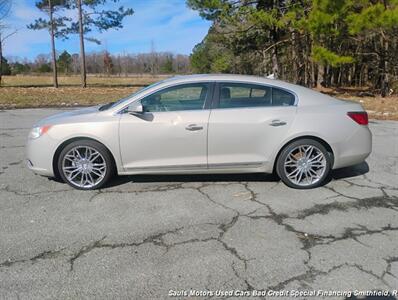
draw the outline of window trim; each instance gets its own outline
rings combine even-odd
[[[132,103],[137,102],[141,102],[141,100],[149,96],[167,89],[176,87],[180,86],[198,84],[207,84],[209,85],[209,89],[204,102],[202,109],[179,110],[169,111],[147,112],[143,112],[146,113],[160,113],[181,112],[185,112],[200,111],[212,109],[211,108],[213,102],[215,89],[215,82],[213,81],[191,81],[193,82],[188,82],[178,83],[163,87],[132,101],[127,104],[122,108],[118,110],[116,114],[122,114],[126,112],[126,110]]]
[[[214,109],[259,109],[257,108],[288,107],[297,106],[298,102],[298,98],[297,94],[293,91],[283,87],[268,84],[246,81],[240,81],[220,80],[215,82],[214,95],[211,108]],[[271,102],[272,104],[273,88],[282,90],[287,92],[293,95],[295,99],[293,104],[285,106],[284,105],[258,106],[235,107],[220,108],[220,98],[221,84],[244,84],[257,86],[261,87],[270,88],[271,90]]]

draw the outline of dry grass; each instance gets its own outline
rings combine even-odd
[[[366,88],[345,87],[345,88],[332,89],[330,88],[322,88],[317,90],[337,98],[347,100],[358,102],[365,108],[369,115],[369,118],[375,119],[386,120],[398,120],[398,96],[394,95],[383,98],[378,95],[373,96],[375,97],[367,96],[363,97],[358,95],[362,93],[366,93],[373,94]]]
[[[106,88],[90,87],[85,89],[76,87],[63,87],[58,89],[46,87],[23,88],[9,87],[0,88],[0,108],[6,109],[15,108],[49,107],[76,106],[86,106],[114,101],[123,98],[140,88],[134,87],[129,88],[123,87],[110,87]]]
[[[139,86],[141,87],[166,78],[170,76],[164,75],[158,75],[154,76],[146,74],[140,75],[131,75],[127,77],[121,77],[115,76],[109,77],[89,75],[87,78],[87,82],[88,86],[95,87],[124,86],[126,87],[135,86]],[[47,75],[40,76],[26,75],[19,75],[17,76],[3,76],[3,86],[8,87],[52,87],[52,77]],[[58,76],[58,81],[60,86],[73,86],[80,87],[80,76]]]
[[[370,119],[391,120],[398,120],[398,96],[391,96],[383,98],[381,97],[355,97],[347,95],[338,97],[341,99],[352,100],[358,102],[363,105],[363,106],[367,111]]]
[[[50,76],[4,76],[4,87],[0,87],[0,108],[4,109],[17,108],[46,107],[78,106],[84,106],[114,101],[124,97],[149,84],[166,78],[167,76],[136,75],[127,77],[108,77],[88,76],[88,83],[89,87],[85,89],[79,87],[80,81],[80,76],[59,76],[59,82],[61,87],[57,89],[51,87],[52,80]],[[391,96],[384,98],[378,96],[374,97],[357,97],[358,90],[351,88],[337,90],[323,89],[322,91],[342,99],[345,99],[360,102],[369,113],[370,118],[377,119],[398,120],[398,96]]]
[[[17,108],[48,107],[79,106],[85,106],[115,101],[128,95],[150,84],[168,77],[164,75],[150,76],[152,75],[135,75],[127,77],[110,77],[88,76],[87,80],[88,88],[80,88],[80,76],[58,76],[60,88],[56,89],[52,87],[52,76],[3,76],[3,87],[0,88],[0,108],[4,109]]]

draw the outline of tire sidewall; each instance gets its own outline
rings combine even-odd
[[[98,189],[102,187],[107,183],[114,173],[115,167],[109,151],[105,146],[95,141],[86,139],[78,140],[68,144],[62,150],[58,158],[57,167],[58,167],[58,171],[63,181],[69,185],[76,189],[83,190],[91,190]],[[101,182],[94,186],[89,188],[85,188],[77,186],[71,183],[66,177],[62,169],[62,164],[64,157],[69,151],[78,146],[88,146],[95,149],[97,151],[102,155],[106,163],[106,172],[104,177]]]
[[[309,189],[313,188],[318,187],[324,184],[330,173],[332,160],[331,155],[323,145],[317,141],[310,139],[301,139],[293,142],[287,145],[282,151],[278,158],[276,171],[281,180],[288,186],[292,188],[299,189]],[[326,164],[325,171],[323,175],[320,180],[313,184],[305,186],[301,186],[293,183],[288,179],[285,173],[284,166],[284,162],[287,156],[292,149],[301,145],[311,145],[317,147],[324,155],[326,160]]]

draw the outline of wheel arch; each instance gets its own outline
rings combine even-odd
[[[311,135],[302,135],[304,136],[299,136],[292,139],[284,143],[282,147],[279,150],[274,160],[272,172],[276,174],[276,168],[279,157],[283,150],[290,144],[298,140],[305,139],[311,139],[316,141],[322,144],[330,154],[331,162],[331,167],[333,167],[334,163],[334,156],[335,154],[330,144],[323,139],[317,136]]]
[[[52,161],[52,165],[54,176],[59,179],[60,177],[61,179],[60,174],[58,168],[58,161],[61,151],[69,144],[79,140],[90,140],[98,143],[105,147],[105,148],[109,153],[111,158],[114,165],[115,170],[117,171],[118,165],[117,167],[116,161],[114,155],[110,149],[105,144],[98,140],[90,137],[80,136],[79,136],[77,137],[70,138],[64,141],[59,145],[54,153]]]

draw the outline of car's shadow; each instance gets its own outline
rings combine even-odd
[[[241,181],[250,182],[275,182],[279,181],[279,177],[273,174],[253,173],[246,174],[192,174],[170,175],[138,175],[118,176],[113,179],[106,187],[111,187],[121,185],[129,182],[142,183],[158,183],[199,182],[243,182]]]
[[[104,188],[109,188],[125,184],[130,182],[141,183],[157,183],[197,182],[277,182],[281,179],[275,174],[253,173],[243,173],[239,174],[193,174],[171,175],[135,175],[115,176]],[[365,161],[359,164],[354,166],[333,170],[323,185],[327,184],[333,180],[339,180],[353,177],[363,175],[369,172],[369,166]],[[62,180],[55,178],[48,178],[50,180],[62,183]]]
[[[344,179],[352,177],[359,176],[363,175],[369,172],[369,166],[366,161],[359,164],[349,167],[342,168],[340,169],[332,170],[331,175],[331,179],[336,180],[340,179]]]
[[[277,175],[273,174],[255,173],[246,173],[242,174],[203,174],[163,175],[134,175],[118,176],[109,182],[106,187],[112,187],[122,185],[130,182],[141,183],[155,183],[157,182],[162,183],[169,182],[167,183],[188,182],[277,182],[280,180]],[[362,175],[369,172],[369,165],[364,161],[363,163],[350,167],[343,168],[332,171],[331,174],[324,184],[328,183],[332,180],[338,180]]]

